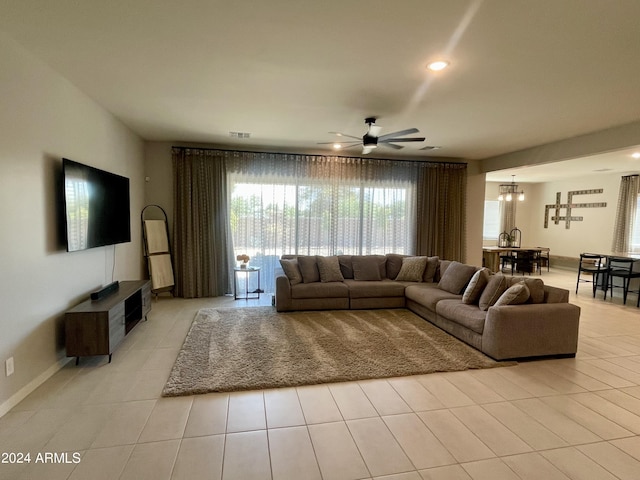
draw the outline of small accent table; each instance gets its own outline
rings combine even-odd
[[[245,267],[247,268],[234,267],[234,300],[243,299],[259,299],[262,292],[260,284],[260,267]],[[255,290],[249,291],[250,279],[251,274],[257,274],[257,287]],[[239,290],[239,286],[244,282],[244,296]]]

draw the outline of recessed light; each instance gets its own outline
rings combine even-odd
[[[337,150],[342,148],[342,145],[338,143],[334,143],[336,144],[333,144],[333,148]]]
[[[636,159],[640,159],[640,152],[636,152],[632,154],[632,157]]]
[[[441,61],[435,61],[428,64],[427,67],[430,70],[435,71],[439,71],[444,69],[449,66],[449,62],[447,61],[439,60]]]

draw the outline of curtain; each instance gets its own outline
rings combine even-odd
[[[339,255],[399,253],[441,256],[447,259],[465,261],[466,164],[384,160],[354,157],[341,157],[183,148],[175,147],[173,151],[175,176],[174,219],[176,291],[178,295],[189,297],[221,295],[231,290],[236,255],[250,255],[250,265],[261,268],[261,289],[269,293],[281,254]]]
[[[416,214],[415,209],[416,176],[419,166],[417,162],[410,162],[342,157],[294,155],[239,152],[229,156],[227,163],[231,212],[231,228],[235,255],[246,254],[252,258],[251,265],[261,267],[264,290],[268,292],[273,288],[273,272],[278,268],[280,256],[284,254],[325,255],[344,255],[399,253],[413,253],[415,249]]]
[[[637,175],[623,176],[621,179],[617,209],[615,221],[614,232],[612,246],[612,251],[624,253],[632,251],[632,238],[639,194],[640,190],[640,177]]]
[[[500,202],[500,233],[505,232],[509,234],[511,233],[512,229],[517,228],[515,223],[517,203],[514,195],[514,200],[508,201],[504,200]]]
[[[175,295],[188,298],[218,296],[231,292],[230,261],[229,257],[230,247],[225,165],[224,160],[215,150],[173,148],[172,154],[174,173],[174,223],[173,227],[174,249]]]
[[[416,255],[437,255],[444,259],[453,260],[464,262],[466,255],[465,247],[466,243],[466,181],[467,177],[466,164],[435,164],[423,164],[418,176],[416,251]]]

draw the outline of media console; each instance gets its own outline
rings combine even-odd
[[[151,308],[151,289],[149,280],[123,281],[108,296],[95,300],[87,300],[65,313],[65,340],[67,357],[76,356],[76,366],[81,356],[108,355],[111,363],[112,354],[127,334],[141,319],[145,319]]]

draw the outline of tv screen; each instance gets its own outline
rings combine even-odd
[[[130,202],[129,179],[121,176],[76,162],[65,158],[63,162],[63,181],[67,251],[75,251],[127,242],[131,241],[130,216]]]

